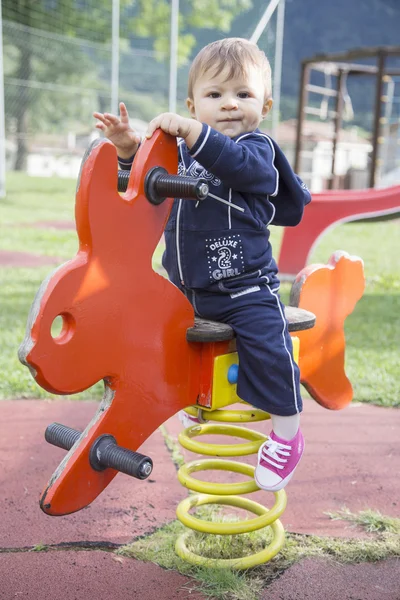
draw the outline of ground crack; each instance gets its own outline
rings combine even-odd
[[[73,541],[71,542],[62,542],[55,544],[41,544],[30,546],[3,548],[0,547],[0,553],[11,553],[34,552],[40,552],[64,550],[91,550],[114,551],[122,547],[124,545],[105,541]]]

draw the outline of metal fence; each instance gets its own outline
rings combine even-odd
[[[94,111],[110,111],[112,103],[112,80],[113,48],[111,42],[101,43],[94,37],[90,40],[61,34],[55,18],[54,27],[40,28],[40,15],[33,22],[35,27],[22,24],[23,19],[7,20],[3,11],[2,31],[3,42],[4,97],[6,168],[25,170],[31,175],[76,177],[84,150],[92,138],[98,134],[92,115]],[[144,134],[147,122],[158,113],[168,109],[169,83],[169,58],[150,49],[148,40],[129,36],[119,41],[119,99],[125,102],[135,127]],[[276,22],[274,14],[258,43],[266,52],[274,67]],[[189,62],[178,69],[177,80],[177,111],[186,113],[185,103]],[[261,2],[255,14],[254,29],[264,8]],[[237,30],[224,34],[246,36],[237,24]],[[111,33],[111,3],[108,18]],[[220,32],[215,31],[215,39],[221,37]],[[55,8],[49,0],[49,10]]]
[[[12,22],[3,21],[5,121],[6,141],[6,164],[8,169],[18,168],[39,169],[38,153],[42,155],[43,170],[48,174],[50,155],[61,160],[65,174],[66,155],[70,157],[72,165],[74,155],[81,156],[90,136],[93,132],[93,111],[109,111],[111,107],[111,46],[51,33]],[[120,82],[119,97],[125,100],[133,118],[145,122],[158,112],[167,108],[168,88],[168,68],[153,51],[128,48],[120,51]]]

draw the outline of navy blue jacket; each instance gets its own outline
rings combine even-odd
[[[179,144],[179,174],[206,179],[209,186],[209,196],[203,201],[175,199],[165,231],[166,249],[163,258],[163,264],[172,282],[193,289],[205,289],[218,292],[237,290],[260,281],[260,277],[268,280],[268,273],[276,272],[276,265],[272,255],[268,225],[295,226],[301,221],[304,207],[311,199],[310,193],[304,183],[294,173],[278,145],[268,136],[258,130],[238,136],[232,139],[204,124],[196,144],[189,150],[183,140]]]

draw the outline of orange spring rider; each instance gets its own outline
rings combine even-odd
[[[152,256],[163,232],[173,201],[169,196],[185,196],[200,199],[207,194],[205,182],[168,176],[177,172],[176,140],[160,131],[141,145],[126,184],[124,194],[118,193],[118,166],[115,147],[105,139],[94,142],[85,154],[76,192],[76,225],[80,247],[75,257],[58,267],[42,284],[32,304],[25,338],[19,349],[20,360],[29,368],[37,383],[49,392],[57,394],[74,394],[87,389],[100,380],[104,381],[104,395],[96,413],[82,433],[61,424],[51,424],[46,431],[46,440],[69,451],[44,488],[40,501],[41,509],[49,515],[65,515],[84,508],[102,492],[119,471],[141,480],[149,476],[153,467],[151,458],[138,452],[141,445],[158,427],[181,409],[200,408],[204,419],[218,421],[216,425],[204,424],[187,429],[179,438],[184,446],[202,454],[230,457],[256,452],[266,436],[226,423],[258,421],[269,416],[253,409],[228,411],[223,407],[241,400],[236,396],[235,373],[237,358],[232,330],[228,326],[196,320],[192,306],[180,290],[152,269]],[[344,370],[344,321],[364,291],[362,260],[337,252],[327,265],[313,265],[300,272],[294,283],[287,318],[300,352],[298,359],[303,383],[315,400],[327,408],[340,410],[352,400],[352,388]],[[227,534],[246,532],[268,526],[273,531],[272,540],[262,552],[249,557],[215,561],[216,566],[244,569],[272,558],[284,544],[284,532],[278,518],[285,508],[286,496],[284,490],[275,494],[275,502],[271,510],[235,494],[254,492],[253,467],[232,461],[209,460],[187,464],[178,475],[184,486],[201,493],[187,497],[178,508],[178,517],[192,529]],[[239,506],[255,514],[254,518],[238,523],[207,523],[188,513],[191,507],[211,503]],[[234,484],[208,484],[191,477],[192,472],[210,468],[236,471],[249,476],[250,481]],[[244,444],[217,446],[199,443],[195,438],[206,433],[221,433],[246,439]],[[177,541],[177,552],[187,560],[201,565],[206,560],[189,551],[185,536]],[[52,336],[52,324],[57,317],[62,317],[63,327],[57,336]]]

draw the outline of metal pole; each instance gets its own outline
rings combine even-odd
[[[175,113],[177,104],[177,76],[178,54],[179,19],[179,0],[171,0],[171,20],[170,43],[170,63],[169,86],[169,111]]]
[[[250,39],[250,42],[257,43],[264,30],[272,16],[280,1],[281,0],[271,0],[268,6],[260,20],[257,26]]]
[[[5,189],[6,171],[6,161],[5,144],[6,140],[5,135],[5,114],[4,91],[3,45],[2,32],[2,0],[0,0],[0,198],[5,197],[6,193]]]
[[[376,90],[374,114],[374,122],[372,140],[372,152],[370,172],[369,185],[370,189],[375,187],[377,172],[377,165],[379,157],[379,143],[381,142],[380,137],[382,104],[383,86],[383,79],[385,72],[386,53],[383,51],[378,52],[378,71],[376,77]]]
[[[273,91],[274,105],[272,115],[272,134],[274,138],[277,133],[277,128],[279,123],[280,117],[281,84],[282,67],[283,49],[284,29],[285,5],[285,0],[281,0],[278,5],[277,14],[277,28],[275,50],[274,78]]]
[[[383,141],[381,161],[382,161],[382,165],[378,172],[378,181],[379,179],[379,175],[387,173],[390,169],[390,154],[391,138],[390,133],[393,110],[395,88],[396,84],[392,77],[384,74],[383,81],[386,85],[386,93],[382,96],[383,108],[383,116],[381,120],[382,125],[381,136]],[[400,126],[400,119],[399,124]]]
[[[339,141],[340,131],[342,127],[343,107],[344,103],[343,94],[344,79],[345,75],[343,70],[340,68],[337,77],[337,93],[335,107],[334,132],[332,142],[332,149],[331,172],[330,178],[328,184],[328,189],[332,190],[337,188],[335,171],[336,167],[337,151]]]
[[[119,39],[120,17],[120,0],[113,0],[112,7],[112,60],[111,83],[111,112],[114,114],[118,114],[119,87]]]
[[[303,61],[301,64],[300,95],[300,99],[298,109],[296,132],[295,158],[294,163],[294,171],[300,175],[301,173],[301,165],[302,139],[304,119],[304,109],[308,100],[308,92],[307,87],[310,77],[310,67],[309,63]]]

